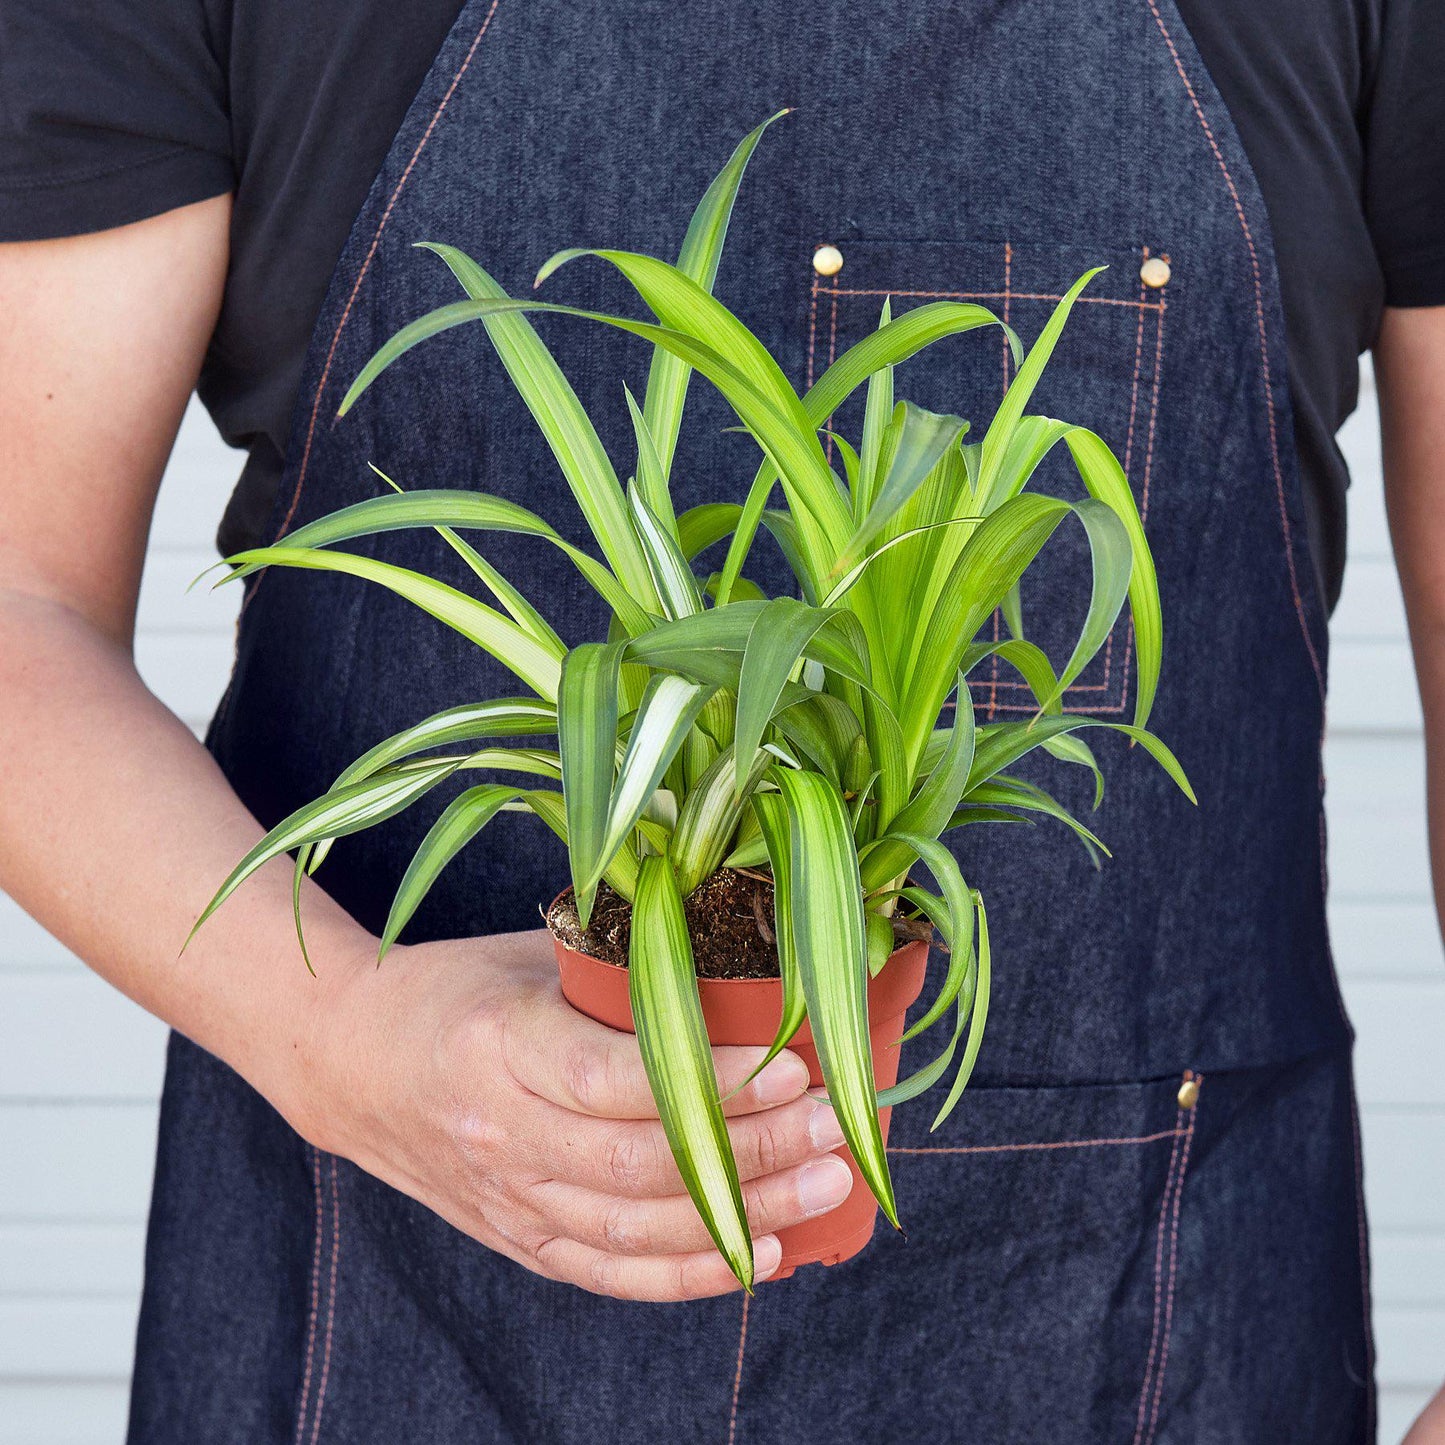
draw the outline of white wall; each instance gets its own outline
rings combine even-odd
[[[1358,1029],[1369,1201],[1373,1227],[1384,1442],[1398,1442],[1408,1419],[1445,1372],[1445,1085],[1434,1048],[1445,1035],[1445,977],[1429,896],[1422,803],[1420,723],[1383,519],[1372,394],[1345,434],[1355,474],[1349,580],[1336,620],[1328,768],[1334,934],[1348,1002]],[[100,1445],[120,1441],[138,1291],[164,1030],[92,977],[0,895],[0,1445]],[[238,464],[193,408],[163,488],[143,589],[140,664],[149,683],[198,729],[221,692],[230,661],[234,594],[182,593],[212,557],[210,538]]]

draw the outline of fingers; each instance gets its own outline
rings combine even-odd
[[[638,1120],[600,1121],[556,1111],[534,1144],[532,1160],[539,1177],[568,1182],[606,1194],[651,1198],[683,1193],[684,1187],[664,1130],[659,1122]],[[833,1108],[806,1095],[785,1106],[730,1119],[728,1127],[740,1178],[744,1181],[764,1177],[835,1149],[843,1142]]]
[[[573,1010],[556,991],[540,992],[509,1015],[504,1043],[507,1066],[520,1084],[559,1107],[597,1118],[622,1119],[657,1118],[657,1111],[635,1036],[610,1029]],[[736,1115],[772,1108],[802,1096],[810,1085],[806,1066],[798,1056],[785,1049],[741,1092],[724,1103],[725,1113]],[[720,1091],[725,1096],[742,1084],[767,1054],[762,1047],[720,1047],[713,1050]]]
[[[667,1302],[699,1299],[733,1292],[741,1287],[716,1249],[689,1254],[634,1257],[610,1254],[569,1238],[559,1237],[541,1244],[535,1255],[537,1269],[549,1277],[574,1284],[597,1294],[638,1301]],[[760,1281],[774,1274],[781,1261],[781,1245],[771,1235],[754,1243],[755,1280]]]
[[[633,1256],[674,1255],[712,1250],[712,1239],[691,1198],[684,1194],[651,1199],[604,1195],[569,1184],[553,1183],[538,1186],[535,1201],[557,1232],[605,1253]],[[855,1181],[851,1170],[839,1156],[829,1154],[743,1185],[743,1195],[751,1234],[757,1239],[835,1209],[847,1197]]]

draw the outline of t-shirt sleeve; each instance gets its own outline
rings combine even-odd
[[[1385,280],[1387,304],[1399,307],[1445,305],[1445,4],[1440,0],[1384,0],[1377,67],[1369,88],[1364,124],[1366,149],[1365,196],[1367,216]]]
[[[224,67],[213,42],[218,15],[207,11],[207,0],[0,0],[0,240],[34,240],[107,229],[227,192],[233,187],[233,163]]]

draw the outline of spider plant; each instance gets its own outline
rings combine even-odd
[[[891,314],[800,395],[763,343],[711,291],[740,180],[768,122],[743,139],[696,209],[676,263],[621,250],[563,250],[542,267],[537,283],[584,256],[617,268],[653,315],[645,321],[508,296],[479,264],[449,245],[426,245],[451,271],[465,296],[405,326],[364,367],[341,404],[342,415],[409,349],[450,328],[479,321],[554,455],[598,551],[582,550],[532,510],[484,492],[396,489],[302,526],[277,542],[230,557],[232,580],[274,565],[343,573],[391,589],[503,662],[526,691],[516,697],[462,703],[380,742],[345,770],[326,794],[286,817],[234,868],[200,921],[268,860],[294,851],[297,889],[337,839],[388,819],[455,775],[499,771],[525,781],[481,781],[460,791],[431,826],[400,883],[379,944],[384,956],[441,872],[500,811],[531,811],[566,843],[579,918],[585,926],[602,880],[631,904],[630,991],[641,1054],[683,1178],[718,1247],[746,1288],[752,1281],[751,1244],[703,1022],[682,900],[720,867],[770,869],[784,1007],[771,1058],[808,1019],[848,1145],[889,1221],[899,1222],[877,1110],[920,1094],[954,1069],[937,1121],[954,1109],[977,1059],[989,1002],[991,957],[985,905],[940,837],[967,824],[1045,814],[1072,828],[1097,862],[1104,845],[1048,792],[1009,770],[1037,748],[1101,774],[1080,730],[1102,726],[1125,732],[1190,794],[1174,756],[1145,728],[1159,675],[1162,633],[1155,570],[1131,489],[1110,448],[1090,430],[1026,411],[1087,274],[1071,287],[1029,350],[985,307],[944,300]],[[934,1058],[891,1090],[874,1089],[865,987],[892,952],[897,911],[937,926],[949,958],[938,992],[906,1038],[947,1020]],[[652,350],[641,404],[627,391],[636,449],[623,466],[611,456],[526,312],[555,312],[631,333]],[[1017,374],[979,441],[959,416],[934,414],[895,396],[895,366],[947,337],[1000,326],[1014,353]],[[668,482],[693,372],[721,393],[761,455],[731,496],[676,514]],[[528,533],[561,548],[593,590],[610,640],[567,647],[535,605],[460,534]],[[1059,669],[1022,629],[1018,585],[1049,537],[1067,520],[1080,523],[1092,553],[1092,591],[1076,644]],[[1126,603],[1132,615],[1139,685],[1132,724],[1065,711],[1064,693],[1101,647]],[[431,528],[466,561],[487,599],[335,545],[397,528]],[[1029,721],[979,724],[970,705],[969,673],[994,655],[1021,675],[1038,705]],[[780,546],[796,579],[796,594],[767,598],[742,573],[760,528]],[[1062,443],[1088,495],[1072,502],[1027,489],[1040,461]],[[824,448],[830,417],[859,388],[867,389],[857,445],[835,436],[841,476]],[[699,576],[696,558],[728,540],[720,570]],[[1000,608],[1009,625],[1002,641],[980,636]],[[512,740],[554,737],[546,749]],[[920,864],[935,886],[910,878]]]

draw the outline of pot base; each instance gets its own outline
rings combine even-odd
[[[777,1232],[784,1253],[779,1267],[770,1280],[786,1278],[803,1264],[838,1264],[860,1253],[872,1237],[878,1207],[847,1147],[835,1151],[849,1166],[854,1176],[854,1188],[840,1205],[825,1214]],[[929,947],[920,940],[900,947],[868,986],[870,1032],[875,1080],[879,1090],[897,1082],[905,1013],[922,991]],[[782,981],[771,979],[700,979],[699,989],[709,1040],[715,1045],[770,1045],[782,1015]],[[553,936],[563,995],[574,1008],[600,1023],[625,1032],[634,1032],[627,969],[574,951]],[[805,1023],[788,1047],[806,1062],[813,1087],[822,1086],[822,1075],[809,1026]],[[885,1107],[878,1113],[882,1136],[887,1141],[891,1110]]]

